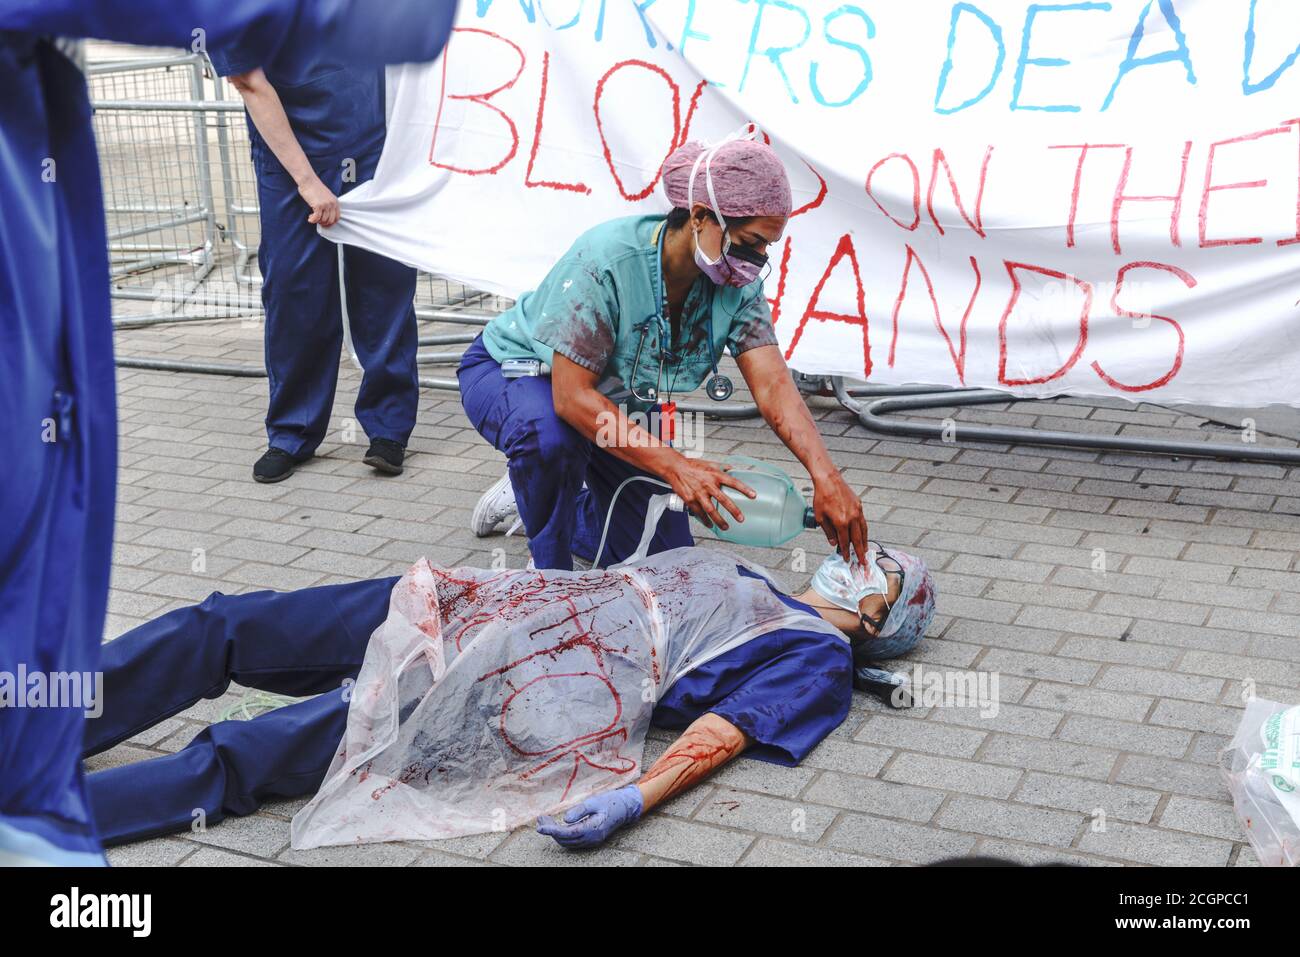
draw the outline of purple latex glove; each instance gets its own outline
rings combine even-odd
[[[640,819],[644,810],[643,798],[639,788],[634,784],[588,798],[568,810],[559,821],[547,815],[538,818],[538,832],[552,837],[561,845],[567,848],[593,847],[603,843],[617,830]]]

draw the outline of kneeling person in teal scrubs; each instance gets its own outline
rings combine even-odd
[[[764,419],[812,475],[816,519],[840,554],[865,560],[867,525],[859,498],[837,471],[779,350],[761,280],[769,248],[780,240],[791,211],[791,192],[785,170],[773,150],[755,139],[730,139],[711,149],[688,143],[670,155],[663,168],[664,188],[674,208],[668,215],[632,216],[603,223],[582,235],[537,288],[491,322],[465,354],[457,373],[464,409],[476,429],[508,458],[508,473],[480,500],[471,522],[476,534],[485,535],[515,514],[524,526],[536,567],[571,569],[574,556],[606,566],[634,552],[640,538],[649,495],[664,490],[646,482],[632,482],[619,493],[603,550],[596,555],[614,494],[629,477],[653,477],[670,486],[694,514],[725,529],[743,514],[727,490],[753,496],[750,488],[713,462],[688,457],[640,425],[635,414],[659,410],[659,422],[672,421],[676,396],[694,390],[708,379],[710,395],[726,397],[731,385],[717,370],[724,348],[733,355]],[[660,520],[648,553],[692,544],[685,513],[668,513]],[[550,374],[510,377],[513,365],[550,366]],[[629,394],[620,407],[607,394],[619,381]]]

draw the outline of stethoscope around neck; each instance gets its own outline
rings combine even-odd
[[[667,335],[667,302],[662,270],[662,244],[667,225],[661,224],[656,233],[654,261],[655,289],[659,309],[647,317],[640,326],[640,336],[631,371],[628,386],[633,397],[641,402],[656,403],[660,400],[664,365],[666,357],[669,353],[664,346]],[[655,384],[643,395],[637,391],[637,378],[645,346],[646,337],[652,325],[656,327],[659,356]],[[730,378],[719,372],[717,360],[710,340],[707,347],[710,351],[712,375],[705,385],[706,394],[715,401],[724,401],[730,398],[734,392],[734,386]]]

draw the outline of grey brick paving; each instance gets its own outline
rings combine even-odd
[[[1081,825],[1079,815],[1068,812],[1029,807],[1010,802],[988,800],[962,796],[950,801],[936,818],[936,823],[947,828],[991,836],[1023,840],[1028,843],[1061,847],[1069,847]]]
[[[1061,774],[1050,774],[1033,771],[1025,775],[1014,797],[1017,802],[1080,812],[1091,817],[1103,812],[1114,818],[1141,823],[1150,822],[1161,797],[1157,791],[1082,780]]]
[[[1233,845],[1228,841],[1189,835],[1178,832],[1111,821],[1106,824],[1104,830],[1087,830],[1078,844],[1079,849],[1138,863],[1184,866],[1220,866],[1228,864]]]
[[[929,782],[942,782],[945,789],[963,793],[1005,798],[1011,794],[1021,775],[1019,770],[928,755],[902,753],[884,774],[886,780],[919,785]]]
[[[913,786],[854,775],[833,773],[821,774],[803,796],[805,800],[851,810],[863,811],[910,821],[923,822],[930,820],[944,800],[944,792],[940,790]]]
[[[817,866],[821,867],[832,866],[840,867],[863,866],[890,866],[890,862],[876,858],[833,850],[820,846],[799,845],[766,838],[758,841],[740,862],[741,866]]]
[[[450,841],[291,851],[287,822],[305,799],[277,802],[248,817],[111,851],[114,865],[199,866],[382,864],[405,866],[539,865],[895,865],[980,852],[1034,863],[1255,865],[1213,762],[1240,715],[1242,679],[1254,679],[1260,693],[1300,699],[1300,468],[1081,450],[963,446],[870,436],[830,401],[810,403],[846,479],[861,490],[874,534],[926,557],[941,587],[940,612],[923,647],[900,666],[942,675],[972,671],[1000,678],[996,714],[983,707],[923,706],[901,714],[856,693],[848,721],[798,769],[742,759],[594,852],[566,853],[528,829]],[[407,472],[398,479],[376,477],[358,461],[364,447],[342,441],[359,377],[345,361],[330,435],[315,459],[282,485],[256,486],[248,472],[263,443],[264,382],[135,370],[120,370],[120,470],[113,585],[106,638],[217,590],[234,593],[396,574],[422,554],[436,562],[488,564],[497,548],[516,566],[527,560],[523,538],[475,540],[465,527],[475,499],[502,472],[503,458],[471,431],[453,393],[424,392]],[[1112,433],[1216,437],[1197,414],[1148,405],[1067,399],[925,412],[930,417]],[[259,325],[213,322],[119,332],[122,353],[257,363],[262,352]],[[233,688],[88,763],[101,769],[178,750],[243,692]],[[793,461],[759,422],[710,423],[708,454],[742,451],[791,467]],[[795,586],[784,554],[742,549]],[[811,534],[795,542],[815,561],[825,547]],[[655,731],[646,748],[651,760],[672,736]]]
[[[828,834],[827,843],[835,849],[856,852],[868,849],[889,859],[905,863],[926,863],[943,858],[967,855],[974,849],[975,839],[972,835],[930,827],[895,821],[863,814],[845,815]]]

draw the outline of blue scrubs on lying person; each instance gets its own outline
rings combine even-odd
[[[309,698],[248,720],[213,723],[177,753],[91,773],[86,780],[96,822],[106,844],[118,844],[189,829],[200,816],[208,826],[230,815],[249,815],[266,801],[322,793],[326,777],[365,781],[366,814],[384,776],[370,765],[334,776],[356,720],[374,720],[374,698],[365,695],[363,664],[386,628],[409,576],[311,588],[292,593],[214,594],[200,605],[173,611],[105,645],[103,714],[86,725],[85,754],[102,752],[207,698],[219,697],[232,681],[264,691]],[[895,551],[874,553],[870,574],[832,555],[809,588],[797,596],[784,595],[767,579],[709,551],[687,547],[658,558],[665,575],[659,605],[670,608],[675,571],[711,561],[716,574],[707,587],[749,596],[736,607],[753,608],[758,622],[732,619],[721,624],[723,633],[758,632],[710,658],[700,653],[697,625],[686,618],[708,616],[702,601],[679,603],[685,614],[666,613],[655,666],[683,672],[656,693],[650,723],[684,733],[637,781],[585,797],[557,819],[539,818],[540,830],[567,847],[594,845],[743,752],[764,761],[795,766],[848,715],[855,660],[893,658],[917,644],[933,614],[935,590],[922,561]],[[475,593],[499,574],[517,581],[533,575],[530,598],[546,608],[561,606],[580,590],[640,602],[649,572],[491,573],[451,568],[438,574],[476,578]],[[497,753],[546,754],[537,747],[490,745],[498,721],[478,719],[468,739]],[[433,715],[405,736],[438,753],[446,739],[444,716]],[[442,754],[434,753],[423,775],[425,788],[443,783]],[[546,650],[541,667],[569,673],[572,661]],[[421,777],[407,752],[397,761],[403,782]],[[440,593],[441,615],[455,617],[455,597]],[[604,654],[626,654],[625,638],[600,645]],[[527,675],[515,674],[513,694],[528,686]],[[682,656],[698,655],[700,663],[680,669]],[[440,680],[448,685],[458,662],[451,663]],[[348,834],[365,830],[349,818]],[[511,729],[516,743],[530,730]],[[779,620],[782,626],[764,630],[762,622]],[[483,615],[486,624],[500,622],[501,615]],[[500,636],[485,625],[479,635]],[[625,694],[626,712],[637,707]]]

